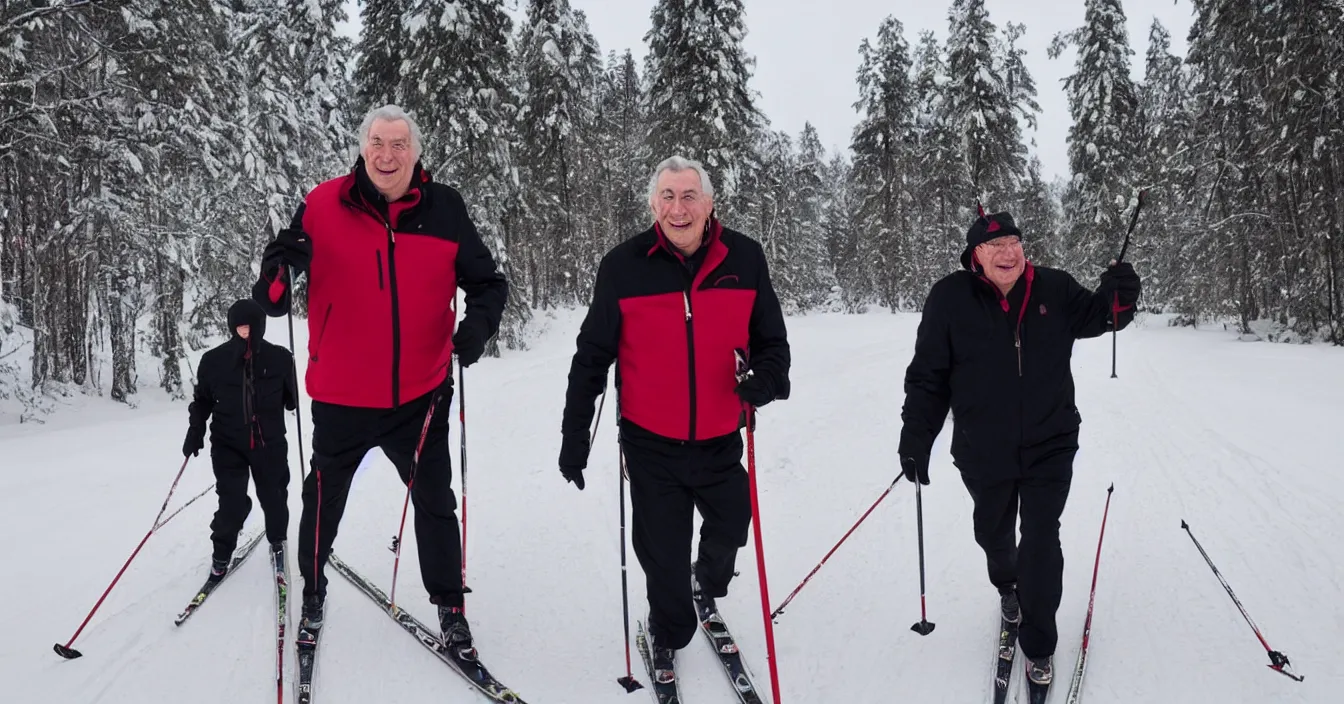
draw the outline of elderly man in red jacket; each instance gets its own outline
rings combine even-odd
[[[700,621],[716,615],[715,599],[726,596],[738,549],[745,545],[752,516],[748,476],[742,464],[745,409],[789,397],[790,350],[785,322],[760,243],[721,224],[713,213],[713,185],[700,163],[676,156],[659,163],[649,184],[653,226],[607,252],[599,266],[590,307],[579,333],[569,375],[559,467],[564,477],[582,491],[589,450],[588,428],[611,363],[616,362],[621,448],[627,461],[633,512],[633,548],[646,576],[654,677],[663,684],[673,682],[675,651],[688,645]],[[693,575],[691,565],[692,521],[696,508],[704,517]],[[739,382],[738,358],[750,366]]]
[[[415,122],[395,105],[371,110],[360,128],[361,155],[350,172],[316,186],[307,196],[290,223],[265,250],[254,297],[273,317],[289,311],[293,277],[304,271],[308,277],[309,342],[306,387],[313,402],[313,470],[304,481],[298,560],[304,581],[300,641],[320,630],[327,581],[322,570],[332,548],[354,474],[366,452],[380,447],[407,483],[412,472],[416,538],[424,586],[438,609],[444,642],[463,659],[476,657],[463,609],[460,540],[447,439],[447,412],[452,392],[450,357],[454,352],[463,367],[476,362],[497,330],[507,297],[507,284],[478,233],[458,190],[434,181],[420,163],[421,137]],[[459,287],[465,291],[465,316],[456,328],[455,296]]]

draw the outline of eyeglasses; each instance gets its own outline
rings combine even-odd
[[[1022,244],[1021,239],[1015,236],[997,238],[981,244],[992,249],[1020,248]]]

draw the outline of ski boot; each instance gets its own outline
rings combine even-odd
[[[669,684],[675,682],[675,649],[664,647],[659,644],[659,639],[650,632],[649,642],[655,681],[661,684]]]
[[[229,559],[222,560],[218,559],[213,559],[210,573],[208,577],[208,581],[213,582],[218,582],[223,579],[227,572],[229,567]]]
[[[459,660],[475,662],[478,655],[474,646],[469,624],[461,607],[438,605],[438,613],[441,630],[441,638],[445,647]]]
[[[1021,613],[1019,601],[1015,586],[1000,590],[1002,615],[1003,620],[1008,623],[1017,624],[1021,623]]]
[[[1029,680],[1036,685],[1047,686],[1052,682],[1052,656],[1046,656],[1041,658],[1029,658],[1027,665],[1027,672]]]
[[[323,625],[323,598],[315,595],[304,597],[299,626],[299,632],[295,642],[300,646],[313,646],[317,640]]]

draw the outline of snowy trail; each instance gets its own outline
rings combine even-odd
[[[1344,475],[1344,349],[1241,342],[1220,331],[1172,329],[1154,320],[1119,337],[1119,379],[1110,379],[1110,339],[1079,342],[1073,363],[1084,426],[1070,501],[1061,523],[1066,566],[1056,667],[1063,691],[1078,650],[1106,486],[1115,483],[1098,588],[1086,701],[1092,704],[1131,702],[1333,702],[1344,685]],[[255,555],[183,627],[171,623],[207,572],[212,492],[153,536],[76,644],[86,657],[66,663],[50,651],[52,642],[64,643],[147,529],[181,460],[187,405],[147,394],[138,411],[99,402],[40,427],[0,427],[0,531],[9,538],[0,549],[6,579],[0,582],[0,675],[7,683],[5,701],[113,704],[188,698],[196,704],[270,700],[274,664],[273,589],[266,562]],[[468,610],[485,663],[532,704],[648,701],[646,692],[627,695],[614,681],[625,673],[620,602],[618,492],[613,399],[608,397],[583,493],[564,481],[555,467],[564,389],[579,312],[538,314],[548,331],[528,350],[485,361],[467,371],[468,475]],[[938,438],[924,501],[929,618],[938,628],[926,638],[909,631],[920,615],[913,490],[902,481],[781,615],[775,627],[784,702],[982,701],[987,691],[997,602],[971,531],[969,499],[947,454],[948,429]],[[917,316],[874,314],[790,319],[794,364],[792,399],[763,408],[756,440],[763,523],[773,609],[895,478],[902,377],[911,352]],[[330,569],[328,625],[318,668],[321,704],[379,701],[476,702],[468,687]],[[334,550],[353,567],[387,588],[404,490],[387,459],[373,452],[358,475]],[[753,545],[739,553],[740,576],[720,604],[762,689],[769,683]],[[708,646],[700,637],[678,655],[684,698],[693,704],[730,704],[734,699]],[[1186,519],[1268,638],[1308,679],[1299,685],[1266,669],[1267,656],[1179,525]],[[397,601],[432,623],[408,524],[397,590]],[[213,481],[205,452],[190,463],[169,511]],[[644,616],[643,574],[628,550],[632,622]],[[290,484],[291,546],[298,540],[298,477]],[[459,429],[454,419],[450,439],[457,488]],[[286,326],[273,324],[269,339],[286,344]],[[260,528],[260,509],[255,506],[244,535]],[[291,469],[299,470],[291,416]],[[294,593],[301,583],[291,554]],[[633,652],[636,678],[648,681]]]

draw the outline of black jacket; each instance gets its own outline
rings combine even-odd
[[[965,270],[952,273],[934,285],[925,304],[912,359],[905,376],[905,396],[899,452],[902,457],[927,458],[950,409],[955,419],[950,451],[962,472],[984,479],[1000,479],[1018,476],[1019,449],[1064,439],[1079,428],[1082,419],[1076,407],[1070,363],[1074,340],[1099,336],[1112,329],[1112,307],[1105,294],[1093,294],[1064,271],[1030,265],[1007,297],[980,275]],[[1117,314],[1120,330],[1133,320],[1132,306]]]
[[[293,355],[286,349],[263,340],[266,317],[258,304],[250,300],[236,302],[229,310],[228,323],[231,336],[227,342],[206,352],[199,363],[193,399],[189,407],[190,433],[203,440],[207,419],[211,419],[211,444],[226,444],[243,451],[285,441],[285,410],[295,410],[298,400],[297,382]],[[249,340],[244,340],[237,335],[236,326],[250,324]]]

